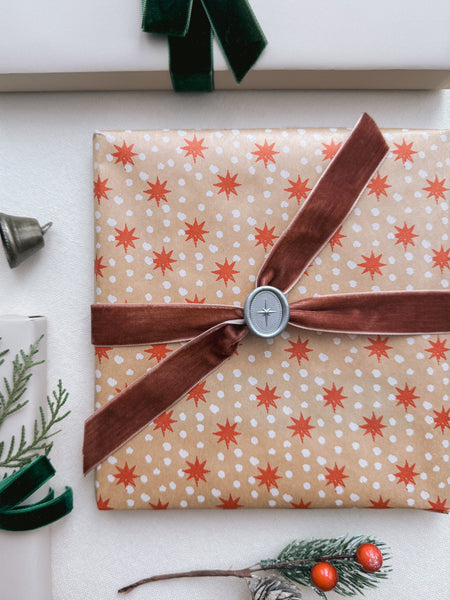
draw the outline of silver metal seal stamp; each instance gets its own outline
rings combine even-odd
[[[255,335],[265,338],[273,338],[280,334],[286,327],[288,323],[290,313],[288,301],[283,293],[278,289],[271,286],[260,286],[251,292],[247,298],[244,305],[244,319],[248,327]]]

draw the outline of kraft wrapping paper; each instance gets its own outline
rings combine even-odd
[[[96,469],[97,504],[100,509],[247,508],[406,507],[439,510],[449,509],[449,434],[450,430],[449,371],[450,334],[413,336],[355,335],[318,333],[289,327],[272,341],[248,336],[233,357]],[[346,129],[324,129],[97,132],[94,136],[95,301],[105,303],[194,302],[244,305],[265,257],[298,210],[350,131]],[[386,290],[447,289],[450,278],[448,203],[450,195],[450,133],[443,131],[384,130],[391,151],[370,182],[352,213],[289,293],[289,301],[315,295]],[[100,406],[174,350],[179,344],[163,344],[138,347],[95,348],[96,407]]]

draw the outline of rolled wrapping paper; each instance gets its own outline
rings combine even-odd
[[[50,545],[50,531],[47,527],[32,531],[16,532],[0,531],[1,581],[1,597],[10,600],[21,600],[31,598],[35,600],[49,600],[51,596]],[[3,392],[3,378],[11,379],[12,369],[12,359],[22,350],[28,351],[31,344],[35,343],[41,336],[46,334],[47,322],[45,317],[8,316],[0,316],[0,350],[9,349],[4,362],[0,367],[0,384]],[[8,417],[0,427],[0,439],[9,442],[12,435],[20,435],[21,426],[25,425],[27,431],[31,432],[35,420],[39,415],[39,406],[47,394],[47,377],[46,362],[32,369],[32,376],[29,380],[24,398],[29,400],[28,404],[16,413]],[[49,490],[47,484],[27,500],[27,504],[44,498]],[[46,360],[46,340],[44,336],[39,345],[39,351],[36,360]]]

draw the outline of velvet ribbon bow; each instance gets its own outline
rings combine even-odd
[[[143,0],[143,10],[142,29],[146,32],[168,34],[170,59],[169,66],[174,91],[210,91],[214,89],[212,54],[212,38],[215,34],[238,84],[254,64],[267,44],[265,37],[247,0]]]
[[[92,307],[92,341],[97,346],[121,346],[187,341],[186,343],[93,414],[85,423],[84,454],[84,473],[90,471],[135,435],[160,414],[168,409],[235,352],[238,345],[249,332],[244,320],[242,307],[219,305],[174,304],[97,304]],[[382,134],[372,119],[364,114],[265,261],[257,277],[256,286],[272,286],[285,293],[289,291],[353,209],[363,191],[389,150]],[[289,324],[299,328],[328,332],[401,335],[450,332],[450,292],[442,290],[425,291],[401,291],[337,294],[305,298],[290,304]]]
[[[47,482],[56,472],[47,457],[41,456],[0,482],[0,529],[15,531],[23,531],[35,529],[50,524],[71,512],[73,505],[73,496],[71,487],[66,487],[64,492],[55,498],[54,491],[50,488],[48,493],[42,500],[26,505],[22,503]]]

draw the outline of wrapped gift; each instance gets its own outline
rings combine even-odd
[[[1,531],[0,542],[0,554],[2,558],[2,593],[5,598],[23,598],[32,597],[38,600],[47,600],[51,595],[50,546],[50,531],[47,527],[32,531]],[[47,322],[45,317],[8,316],[0,316],[0,351],[9,350],[0,366],[0,373],[3,391],[4,379],[11,381],[12,371],[12,361],[21,350],[28,353],[30,347],[46,334]],[[5,442],[7,448],[12,436],[20,437],[21,426],[25,425],[27,431],[32,431],[35,419],[40,418],[39,407],[47,392],[47,371],[45,362],[36,365],[28,382],[24,400],[29,400],[28,404],[5,420],[0,429],[0,439]],[[44,337],[39,344],[39,351],[34,362],[46,361],[46,342]],[[34,495],[33,501],[41,500],[48,492],[43,488]],[[11,473],[3,470],[0,474],[2,478]]]
[[[449,508],[449,437],[448,358],[450,350],[450,320],[448,214],[450,179],[449,132],[441,131],[380,130],[365,114],[352,133],[345,129],[123,131],[97,132],[94,136],[95,265],[96,303],[92,309],[96,370],[96,413],[86,422],[84,454],[85,472],[96,466],[97,501],[99,509],[368,507],[373,508],[410,507],[445,511]]]
[[[450,17],[450,3],[446,0],[434,0],[432,8],[421,0],[380,0],[373,2],[350,0],[343,2],[304,2],[285,0],[275,8],[272,0],[249,0],[269,43],[261,57],[239,86],[244,89],[426,89],[447,88],[450,84],[450,58],[448,36]],[[15,2],[0,0],[3,27],[0,42],[0,91],[113,90],[171,89],[167,37],[141,31],[142,12],[140,0],[84,0],[56,5],[54,0],[41,0],[37,2]],[[177,33],[177,27],[184,27],[183,14],[190,9],[190,1],[149,1],[142,3],[167,7],[167,17],[160,31]],[[221,48],[214,42],[214,69],[216,89],[238,89]],[[235,20],[227,37],[229,42],[238,44],[236,52],[248,58],[254,50],[254,39],[243,39],[240,22]],[[201,39],[186,57],[188,65],[200,61],[203,76],[210,43]],[[216,2],[212,0],[196,0],[194,8],[203,5],[229,8],[234,2]],[[243,52],[241,44],[246,41],[250,43]]]

